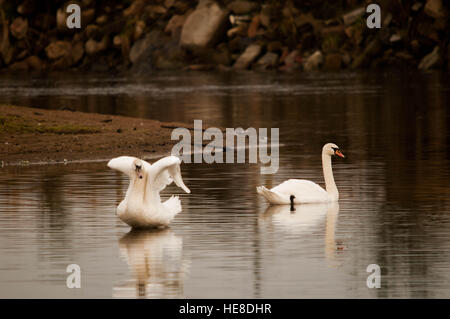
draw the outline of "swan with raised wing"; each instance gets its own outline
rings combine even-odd
[[[338,156],[344,159],[344,156],[337,145],[332,143],[328,143],[323,146],[322,153],[322,163],[326,189],[311,181],[300,179],[290,179],[271,189],[270,190],[263,186],[257,187],[257,192],[265,197],[268,202],[272,204],[289,204],[293,205],[296,204],[317,203],[338,201],[339,197],[339,193],[334,180],[331,163],[331,156]]]
[[[130,183],[124,199],[117,207],[117,213],[119,218],[133,228],[145,228],[167,226],[178,213],[181,212],[181,203],[178,196],[173,196],[164,202],[161,202],[160,193],[165,187],[173,182],[187,193],[191,193],[183,182],[180,169],[181,160],[175,156],[170,156],[163,158],[152,164],[138,158],[127,156],[122,156],[113,159],[108,162],[108,167],[119,171],[129,176]]]

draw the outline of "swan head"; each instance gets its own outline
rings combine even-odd
[[[136,173],[140,180],[141,179],[143,178],[143,171],[144,169],[142,161],[138,159],[135,159],[133,162],[133,169]]]
[[[324,145],[322,152],[324,154],[326,154],[330,156],[338,156],[342,158],[346,157],[343,154],[340,149],[336,144],[332,143],[328,143]]]

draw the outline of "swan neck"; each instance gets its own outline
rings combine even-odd
[[[331,195],[337,199],[339,194],[338,195],[338,190],[336,186],[333,174],[331,160],[331,156],[325,153],[322,153],[322,163],[325,182],[327,194]]]

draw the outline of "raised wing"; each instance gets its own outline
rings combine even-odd
[[[134,176],[135,172],[133,168],[133,162],[138,159],[136,157],[126,156],[119,156],[121,157],[114,158],[110,160],[107,164],[107,166],[111,168],[119,171],[127,175],[131,178]],[[145,171],[151,167],[151,166],[148,162],[141,160],[144,166]]]
[[[159,160],[153,164],[149,170],[149,186],[153,189],[159,191],[163,190],[166,186],[170,184],[174,181],[177,186],[183,189],[186,193],[190,193],[190,190],[187,188],[182,179],[180,167],[181,161],[178,157],[174,156],[169,156]]]

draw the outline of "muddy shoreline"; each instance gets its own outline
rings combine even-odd
[[[90,113],[76,112],[65,110],[47,110],[0,104],[0,166],[57,163],[65,163],[89,161],[101,161],[122,155],[128,155],[143,158],[154,158],[169,155],[172,148],[177,141],[171,141],[171,133],[174,127],[184,127],[192,129],[192,124],[187,124],[171,122],[161,122],[156,120]]]

